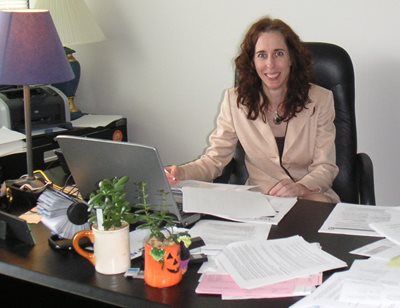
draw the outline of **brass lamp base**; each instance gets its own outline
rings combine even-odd
[[[80,78],[81,73],[81,69],[80,64],[74,56],[75,51],[67,47],[64,47],[65,52],[68,60],[71,66],[72,71],[74,72],[75,78],[71,80],[65,82],[54,84],[52,85],[60,90],[67,96],[68,102],[69,110],[71,114],[71,118],[72,120],[82,115],[81,111],[77,107],[75,103],[75,94],[77,90]]]
[[[76,105],[74,100],[74,96],[69,96],[68,99],[68,103],[70,112],[78,112],[79,110]]]

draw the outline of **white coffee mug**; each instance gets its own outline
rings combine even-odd
[[[85,230],[77,232],[74,236],[72,241],[73,247],[77,253],[90,261],[94,265],[97,272],[104,274],[117,274],[126,272],[131,265],[129,239],[129,225],[122,227],[124,228],[113,230],[99,230],[94,227],[90,230]],[[94,252],[90,252],[85,250],[79,246],[79,239],[87,237],[93,244],[93,248]]]

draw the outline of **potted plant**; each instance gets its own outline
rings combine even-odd
[[[125,187],[129,179],[126,175],[121,177],[115,177],[112,179],[104,179],[99,182],[98,186],[98,190],[90,194],[90,198],[88,202],[89,208],[89,223],[95,224],[100,229],[108,230],[113,229],[120,228],[124,225],[134,222],[135,215],[132,212],[132,207],[126,199]]]
[[[76,233],[73,239],[73,246],[77,253],[88,259],[95,267],[96,271],[105,274],[116,274],[126,272],[130,266],[129,226],[130,223],[134,222],[134,214],[130,205],[126,198],[125,186],[129,179],[127,176],[123,176],[110,179],[104,179],[99,182],[97,190],[91,194],[88,204],[89,206],[89,221],[92,226],[92,230],[86,230]],[[79,240],[86,236],[93,244],[94,252],[92,253],[82,249],[79,245]]]
[[[159,288],[168,287],[178,284],[181,280],[183,275],[186,271],[187,264],[189,256],[188,249],[191,243],[190,235],[186,232],[175,232],[174,229],[175,224],[174,217],[167,212],[166,193],[160,190],[161,200],[161,209],[158,211],[153,211],[151,205],[148,200],[147,183],[141,182],[137,184],[138,190],[138,203],[133,206],[136,208],[135,215],[135,219],[139,224],[137,228],[147,228],[149,231],[149,236],[145,243],[144,261],[144,277],[145,283],[151,286]]]

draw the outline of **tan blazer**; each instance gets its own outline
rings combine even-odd
[[[284,168],[288,171],[292,179],[312,190],[316,190],[325,193],[338,202],[339,198],[331,188],[334,179],[339,171],[336,164],[335,143],[335,127],[333,122],[335,116],[333,96],[332,92],[324,88],[312,84],[309,93],[311,103],[288,122],[281,167],[278,149],[275,139],[268,123],[264,123],[260,118],[254,121],[247,119],[245,110],[243,106],[237,107],[237,95],[234,88],[228,89],[225,93],[215,129],[210,136],[209,141],[210,145],[205,152],[199,159],[183,165],[184,179],[192,179],[210,181],[220,175],[224,166],[231,160],[238,140],[240,141],[246,154],[245,161],[249,176],[248,185],[258,185],[260,191],[267,193],[279,181],[289,177]]]

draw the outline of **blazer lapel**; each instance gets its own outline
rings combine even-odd
[[[294,142],[296,141],[303,128],[310,119],[310,118],[313,114],[315,111],[315,105],[312,101],[311,103],[307,105],[307,109],[302,109],[304,110],[300,113],[296,114],[296,116],[291,119],[288,124],[287,131],[285,139],[284,151],[284,155],[287,151],[289,151]]]
[[[266,141],[264,142],[259,142],[259,151],[263,152],[269,156],[272,152],[278,154],[278,150],[276,144],[275,138],[269,125],[270,124],[264,123],[260,118],[258,119],[257,119],[255,123],[255,127],[259,134],[261,138],[262,138]],[[265,144],[270,145],[272,145],[270,147],[266,147]]]

